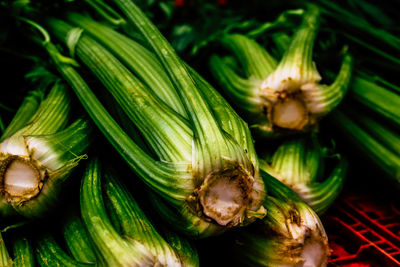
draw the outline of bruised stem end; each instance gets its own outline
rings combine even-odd
[[[46,171],[37,164],[28,158],[17,156],[10,156],[4,160],[0,175],[0,182],[2,191],[8,200],[14,202],[22,202],[27,201],[35,197],[40,193],[43,186],[46,175]]]
[[[196,203],[195,208],[196,212],[207,221],[213,221],[222,226],[226,226],[233,227],[243,223],[248,211],[252,205],[253,200],[252,198],[254,179],[249,173],[240,166],[234,166],[236,167],[217,170],[209,173],[200,187],[196,189],[194,193],[189,197],[188,201]]]

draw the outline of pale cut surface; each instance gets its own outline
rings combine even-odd
[[[38,187],[40,173],[34,167],[20,160],[13,160],[7,167],[7,169],[4,175],[4,187],[7,193],[12,196],[21,196],[29,192],[35,191]]]
[[[242,217],[244,212],[248,209],[249,202],[252,185],[251,179],[244,174],[237,170],[230,170],[228,171],[216,172],[212,174],[206,179],[205,184],[199,192],[199,198],[203,213],[208,217],[216,221],[220,225],[224,226],[230,223],[236,223]]]
[[[320,243],[316,242],[308,242],[310,243],[306,243],[303,249],[302,256],[304,260],[303,267],[314,267],[318,266],[319,267],[326,266],[327,264],[327,258],[326,251]]]
[[[272,115],[273,124],[279,127],[289,129],[296,129],[300,130],[306,125],[308,120],[308,116],[306,108],[303,103],[296,99],[286,99],[281,102],[281,101],[277,103],[274,107]]]

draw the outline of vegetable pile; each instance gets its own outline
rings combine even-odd
[[[338,6],[323,0],[292,4],[292,10],[271,0],[271,15],[277,18],[268,22],[237,15],[239,3],[206,4],[200,8],[192,3],[121,0],[87,0],[82,3],[71,1],[1,2],[0,10],[10,28],[1,30],[1,52],[22,65],[18,73],[29,86],[30,90],[18,89],[20,97],[13,104],[7,94],[2,101],[0,151],[0,214],[2,218],[0,266],[197,266],[210,264],[236,266],[327,266],[330,252],[327,235],[320,218],[336,200],[345,184],[347,169],[357,166],[351,159],[361,151],[397,186],[399,181],[400,156],[398,146],[400,91],[390,77],[371,76],[378,71],[359,59],[359,46],[366,50],[366,57],[375,56],[376,62],[397,57],[351,33],[364,30],[366,36],[392,44],[396,38],[383,28],[379,35],[360,14],[351,14],[352,6]],[[199,21],[202,12],[210,12],[209,20],[215,22],[211,28]],[[342,149],[348,139],[356,150]],[[23,40],[23,45],[13,46],[14,38]],[[186,11],[194,18],[183,22]],[[340,14],[344,19],[340,24],[336,21]],[[360,0],[352,0],[359,5],[367,4]],[[212,261],[214,253],[221,259]],[[9,32],[12,27],[19,37]]]

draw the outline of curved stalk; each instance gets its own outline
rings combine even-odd
[[[72,258],[64,251],[62,249],[51,235],[47,233],[40,237],[36,240],[37,250],[36,259],[40,266],[45,267],[59,266],[72,267],[96,266],[95,263],[86,263],[77,261]]]
[[[320,215],[332,204],[341,191],[346,173],[348,162],[338,156],[339,162],[335,167],[327,178],[323,177],[326,173],[324,169],[326,156],[316,137],[312,136],[311,138],[297,138],[286,141],[278,147],[270,160],[262,160],[260,166],[261,169],[291,188],[293,190]]]
[[[156,265],[158,261],[154,255],[142,244],[140,240],[135,239],[135,236],[130,237],[128,236],[124,237],[119,234],[112,224],[107,214],[102,195],[101,184],[101,174],[99,168],[99,164],[98,160],[92,160],[87,167],[81,188],[81,211],[84,222],[93,241],[106,262],[108,266],[151,266]]]
[[[35,266],[35,257],[33,251],[33,249],[31,243],[28,239],[23,237],[19,237],[14,241],[13,248],[13,252],[14,256],[13,265],[11,266],[20,267],[31,267]]]

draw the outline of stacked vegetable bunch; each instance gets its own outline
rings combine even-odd
[[[312,56],[321,16],[319,6],[310,4],[296,13],[301,23],[291,27],[292,35],[282,32],[276,45],[282,53],[274,54],[245,34],[225,33],[214,39],[220,48],[210,58],[210,69],[223,93],[231,101],[233,108],[194,68],[183,61],[169,43],[135,3],[130,0],[88,1],[83,7],[98,19],[93,18],[74,5],[58,17],[38,16],[36,11],[17,18],[19,27],[33,29],[29,37],[47,53],[40,55],[42,61],[51,61],[50,66],[61,78],[41,69],[34,74],[37,88],[30,92],[1,138],[1,215],[15,219],[45,217],[48,221],[24,221],[19,233],[11,229],[1,247],[1,265],[45,266],[199,266],[199,256],[191,240],[215,237],[222,242],[218,251],[239,266],[326,266],[329,255],[327,237],[319,217],[334,201],[342,187],[348,162],[341,156],[322,146],[318,131],[318,122],[340,104],[351,83],[353,59],[345,49],[340,69],[331,85],[324,84]],[[384,110],[383,103],[392,96],[381,94],[382,102],[369,100],[364,90],[367,81],[359,76],[353,82],[352,95],[362,94],[368,107],[382,106],[381,114],[390,118],[393,110]],[[69,209],[62,222],[50,211],[65,189],[71,192]],[[129,167],[130,171],[116,171],[106,152],[108,142]],[[74,194],[77,183],[63,184],[84,157],[83,169],[72,174],[77,180],[82,177],[79,193]],[[75,110],[76,121],[67,126],[72,101],[85,110]],[[397,137],[382,128],[371,127],[379,134],[388,134],[383,143]],[[352,133],[361,132],[357,125],[346,122],[344,129]],[[335,115],[341,126],[346,117],[337,111]],[[257,155],[251,131],[257,136]],[[89,144],[91,150],[82,155]],[[365,125],[374,124],[365,118]],[[371,83],[371,88],[381,90]]]

